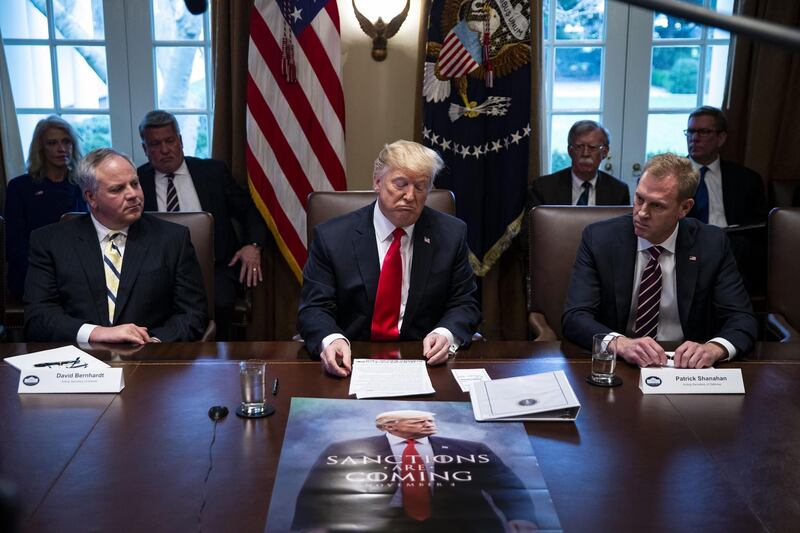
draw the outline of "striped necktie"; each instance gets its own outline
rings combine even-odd
[[[167,212],[180,212],[180,207],[177,191],[173,181],[175,177],[174,173],[170,173],[165,175],[167,179]]]
[[[123,242],[126,236],[122,233],[110,233],[106,236],[103,257],[106,285],[107,289],[108,309],[109,323],[114,324],[114,317],[116,300],[121,274],[123,257],[117,242]]]
[[[588,206],[589,196],[590,190],[592,186],[591,182],[587,181],[582,184],[583,190],[575,205],[578,206]]]
[[[655,339],[657,335],[662,285],[662,273],[658,258],[665,249],[660,246],[651,246],[648,250],[650,258],[642,273],[641,282],[639,288],[637,304],[637,312],[634,330],[634,337],[650,337]]]

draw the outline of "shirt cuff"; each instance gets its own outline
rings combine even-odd
[[[342,339],[350,345],[349,340],[343,335],[339,333],[333,333],[323,338],[321,346],[320,352],[324,351],[334,340]]]
[[[443,336],[447,339],[449,347],[449,353],[455,354],[459,347],[460,347],[460,343],[448,329],[443,327],[436,327],[431,333],[439,334]]]
[[[712,342],[716,343],[720,345],[727,350],[728,355],[718,360],[720,362],[728,361],[733,359],[736,355],[736,349],[730,342],[725,339],[721,337],[716,337],[709,340],[708,342]]]
[[[89,338],[91,334],[95,328],[99,327],[98,325],[88,324],[88,323],[82,325],[79,330],[76,336],[76,341],[79,343],[89,343]]]

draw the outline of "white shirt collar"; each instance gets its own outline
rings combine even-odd
[[[680,224],[676,224],[675,228],[668,238],[663,243],[651,243],[647,240],[641,237],[637,237],[638,241],[638,251],[646,250],[653,246],[660,246],[674,255],[676,248],[677,235]]]
[[[386,218],[380,209],[377,200],[374,206],[373,220],[376,236],[379,241],[383,242],[393,233],[396,228],[393,223]],[[411,224],[411,225],[403,227],[403,229],[408,237],[411,238],[415,224]]]
[[[112,230],[108,228],[98,221],[92,213],[90,213],[91,219],[95,228],[98,238],[99,242],[103,242],[103,241],[109,234],[118,233],[122,233],[126,238],[130,226],[127,226],[118,230]]]
[[[185,175],[189,175],[189,173],[185,157],[180,166],[176,169],[174,173],[173,173],[175,177]],[[166,174],[156,170],[155,173],[155,178],[158,180],[165,179]]]
[[[721,175],[720,163],[720,159],[718,156],[713,162],[707,165],[703,165],[698,163],[692,159],[690,160],[694,169],[699,171],[702,166],[706,166],[712,173],[717,175]]]
[[[574,189],[581,189],[584,182],[585,181],[575,175],[575,173],[571,171],[572,185]],[[587,181],[592,184],[592,188],[596,188],[596,182],[599,174],[595,173],[594,177]]]
[[[386,432],[386,436],[389,441],[390,445],[394,446],[394,445],[402,443],[406,443],[408,439]],[[414,439],[418,444],[425,445],[429,445],[428,437],[421,437],[423,438]]]

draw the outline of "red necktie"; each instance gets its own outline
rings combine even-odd
[[[423,474],[426,470],[424,462],[415,447],[415,439],[408,439],[402,457],[402,475],[413,474],[413,481],[402,481],[403,508],[407,516],[418,521],[423,521],[429,518],[431,514],[430,503],[430,493],[427,480],[427,475]]]
[[[371,326],[371,341],[396,341],[399,337],[398,325],[401,299],[402,277],[402,263],[400,251],[401,238],[406,235],[402,228],[396,228],[392,234],[394,238],[384,259],[380,274]]]

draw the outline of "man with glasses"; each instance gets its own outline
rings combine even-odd
[[[607,130],[597,122],[589,120],[581,120],[572,125],[568,134],[568,152],[572,162],[571,166],[549,175],[540,177],[530,186],[526,211],[538,205],[630,205],[629,189],[626,184],[610,175],[599,170],[600,162],[607,157],[609,150],[609,135]]]
[[[695,197],[695,204],[688,216],[719,227],[760,223],[766,220],[767,210],[763,182],[759,174],[748,168],[720,158],[720,151],[727,138],[727,120],[722,110],[709,106],[702,106],[693,111],[689,116],[687,128],[684,132],[687,140],[688,153],[694,168],[699,172],[701,177]]]

